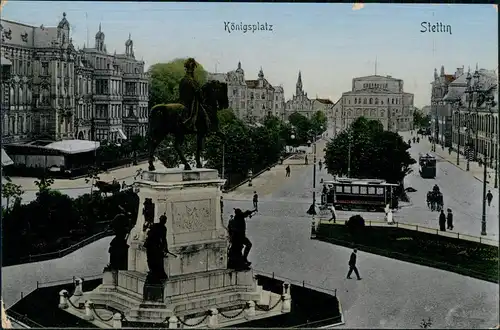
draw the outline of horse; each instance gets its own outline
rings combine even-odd
[[[96,181],[94,185],[97,189],[98,188],[100,193],[102,193],[106,194],[110,193],[114,194],[120,191],[121,187],[119,183],[117,182],[113,183],[109,183],[104,181]]]
[[[195,158],[197,168],[202,168],[201,156],[204,140],[209,134],[213,133],[222,138],[225,136],[220,132],[217,114],[219,110],[226,109],[229,105],[227,84],[214,80],[210,80],[201,87],[201,97],[200,104],[194,127],[190,127],[184,123],[181,116],[183,111],[186,111],[185,106],[179,103],[167,104],[159,104],[152,107],[150,111],[148,133],[149,170],[154,172],[154,153],[161,142],[169,135],[174,135],[174,148],[183,164],[185,170],[192,170],[182,151],[181,147],[184,142],[186,135],[196,135],[197,146]]]

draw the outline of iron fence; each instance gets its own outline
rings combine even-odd
[[[77,243],[66,248],[56,251],[42,254],[30,255],[20,258],[17,264],[29,263],[34,262],[42,261],[51,259],[60,258],[73,252],[87,245],[99,240],[112,234],[113,232],[110,230],[104,230]]]
[[[492,246],[499,246],[499,241],[494,239],[471,235],[458,233],[459,232],[441,231],[439,229],[418,225],[399,222],[395,222],[392,224],[382,221],[365,220],[365,224],[371,227],[393,227],[399,228],[437,235],[452,238],[470,241]],[[344,224],[349,220],[343,219],[337,219],[335,223],[333,223],[326,219],[320,219],[319,224],[334,225]]]

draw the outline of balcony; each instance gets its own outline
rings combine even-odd
[[[149,75],[146,73],[124,73],[123,75],[123,79],[140,80],[149,80]]]

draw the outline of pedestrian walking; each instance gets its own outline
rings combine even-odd
[[[394,223],[393,218],[393,214],[391,209],[389,209],[386,215],[386,220],[389,225],[395,224]]]
[[[286,177],[290,177],[290,175],[291,169],[289,165],[286,167]]]
[[[488,190],[488,192],[486,196],[488,204],[488,206],[491,206],[491,204],[493,197],[493,193],[492,195],[491,190]]]
[[[441,210],[439,217],[439,226],[441,231],[446,231],[445,225],[446,227],[446,215],[445,215],[443,210]]]
[[[124,188],[125,190],[127,186],[125,181],[123,181],[122,184],[121,189],[123,190]]]
[[[359,274],[359,272],[356,266],[357,256],[357,250],[355,247],[350,257],[349,264],[349,270],[347,274],[347,279],[351,279],[351,277],[350,277],[353,271],[356,275],[358,280],[361,280],[361,278]]]
[[[318,166],[319,164],[319,169],[321,172],[323,164],[321,160],[319,160]]]
[[[254,191],[253,200],[253,206],[256,212],[257,210],[258,212],[258,195],[256,191]]]
[[[308,165],[308,158],[306,154],[305,159],[305,165]]]
[[[331,221],[333,220],[333,223],[336,223],[336,211],[334,205],[332,205],[329,207],[331,214],[331,218],[328,220]]]
[[[453,214],[451,209],[449,207],[447,210],[447,229],[452,230],[453,230],[454,226],[453,225]]]

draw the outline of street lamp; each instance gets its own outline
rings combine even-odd
[[[351,145],[352,135],[351,128],[349,128],[348,131],[348,170],[347,177],[350,178],[351,170]]]
[[[318,135],[316,131],[311,132],[314,134],[313,141],[313,150],[314,154],[313,159],[313,196],[312,207],[315,208],[316,202],[316,175],[317,155],[317,135]],[[318,127],[321,131],[323,130],[323,126]]]
[[[458,108],[455,112],[456,116],[457,130],[457,148],[456,153],[457,151],[457,157],[456,164],[459,165],[460,165],[459,157],[460,155],[460,148],[461,130],[461,116],[460,111]]]

